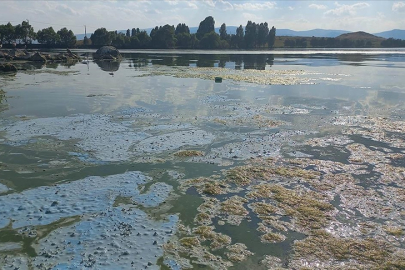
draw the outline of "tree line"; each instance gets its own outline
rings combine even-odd
[[[91,45],[95,47],[106,45],[111,45],[118,48],[137,49],[170,49],[174,48],[183,49],[246,49],[273,48],[276,40],[276,30],[274,26],[270,28],[267,22],[259,23],[248,21],[245,27],[241,25],[237,28],[235,34],[229,34],[225,23],[221,24],[218,35],[215,31],[215,21],[212,16],[208,16],[204,20],[200,22],[197,32],[192,34],[188,26],[184,23],[179,23],[176,27],[172,25],[157,26],[151,30],[150,35],[145,31],[138,28],[128,29],[125,34],[117,31],[109,31],[105,28],[99,28],[92,34],[90,38],[85,37],[81,45],[78,44],[75,36],[73,32],[65,27],[55,32],[52,27],[45,28],[35,32],[33,28],[28,21],[24,21],[20,24],[16,25],[10,23],[0,25],[0,40],[1,44],[32,44],[34,40],[47,47],[73,47],[82,45],[87,46]],[[405,47],[405,40],[389,38],[380,42],[372,42],[369,40],[356,40],[350,39],[314,37],[310,38],[300,37],[291,37],[285,39],[282,45],[277,43],[278,47],[297,48],[304,48],[308,47],[319,48],[355,48],[378,47]]]
[[[200,22],[197,32],[194,34],[190,33],[189,27],[183,23],[179,23],[176,27],[172,25],[157,26],[151,30],[150,35],[145,31],[141,31],[137,28],[128,29],[125,33],[119,33],[116,31],[109,31],[105,28],[99,28],[90,36],[91,44],[99,46],[104,45],[112,45],[118,48],[129,48],[144,49],[148,48],[161,49],[169,49],[173,48],[188,49],[245,49],[268,48],[273,48],[275,40],[276,29],[273,26],[270,30],[267,22],[258,24],[249,20],[245,28],[241,24],[237,29],[235,34],[228,34],[225,22],[220,26],[219,35],[215,31],[215,21],[212,16],[208,16],[204,20]],[[89,40],[84,40],[83,44],[89,44]]]
[[[52,27],[45,28],[36,32],[35,32],[33,27],[29,23],[28,21],[23,21],[22,23],[14,26],[10,22],[4,25],[0,25],[0,40],[1,44],[24,44],[26,45],[31,44],[35,40],[39,43],[48,45],[49,46],[53,46],[57,45],[59,46],[74,47],[76,44],[76,38],[72,30],[68,30],[66,27],[61,29],[56,32]]]
[[[373,42],[370,40],[360,39],[336,38],[314,37],[310,38],[300,37],[296,37],[292,38],[288,38],[284,40],[284,47],[289,48],[304,48],[308,47],[317,48],[361,48],[384,47],[405,47],[405,40],[391,38],[383,40],[380,42]]]

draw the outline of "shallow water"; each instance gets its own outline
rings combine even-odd
[[[149,51],[123,51],[123,62],[91,62],[87,63],[34,65],[18,63],[20,70],[16,75],[0,76],[0,250],[0,263],[2,267],[73,269],[84,266],[99,269],[115,264],[124,269],[142,267],[157,269],[165,261],[167,267],[232,268],[312,267],[329,268],[339,265],[373,267],[385,266],[386,261],[365,260],[363,255],[337,256],[331,251],[319,260],[303,255],[297,244],[318,232],[313,227],[302,225],[303,220],[317,217],[289,210],[288,202],[277,200],[275,193],[268,198],[249,199],[248,195],[257,184],[268,183],[282,186],[303,196],[308,193],[324,203],[332,203],[334,210],[324,212],[320,229],[339,239],[363,240],[374,236],[392,247],[392,254],[403,254],[404,228],[404,146],[405,87],[403,81],[405,50],[279,51],[271,52]],[[251,175],[251,183],[241,187],[227,180],[227,171],[245,164],[319,172],[317,177],[270,172],[264,176]],[[260,241],[263,231],[255,231],[266,219],[253,211],[250,205],[258,201],[269,203],[279,209],[270,216],[275,221],[265,225],[267,231],[286,236],[280,243],[264,243]],[[222,234],[229,236],[231,240],[218,248],[210,246],[215,240],[197,235],[195,231],[200,225],[195,218],[199,213],[209,213],[214,237]],[[248,215],[232,215],[218,207],[235,194],[246,199],[241,206]],[[181,239],[196,236],[211,255],[204,254],[198,245],[182,251]],[[243,243],[252,254],[233,260],[230,244]],[[221,183],[222,194],[206,193],[207,183]],[[199,206],[211,198],[216,198],[215,207],[206,212]],[[263,262],[265,255],[278,257],[280,261],[270,256],[272,264]],[[204,184],[188,181],[205,176]],[[196,150],[193,155],[181,155],[183,150]],[[167,243],[179,246],[180,252],[171,250]],[[222,83],[215,83],[215,76],[223,77]],[[207,260],[212,254],[216,260]]]

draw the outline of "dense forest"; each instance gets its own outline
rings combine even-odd
[[[0,40],[2,44],[31,44],[35,40],[46,47],[61,47],[92,46],[97,47],[105,45],[111,45],[118,48],[137,49],[170,49],[174,48],[185,49],[243,49],[272,48],[275,40],[276,30],[273,26],[270,30],[268,23],[256,23],[249,20],[244,28],[241,24],[237,29],[236,34],[227,34],[225,22],[221,26],[219,35],[215,31],[215,19],[210,15],[200,22],[197,33],[191,34],[188,26],[183,23],[179,23],[176,27],[172,25],[157,26],[153,28],[150,34],[137,28],[128,29],[125,33],[120,33],[116,31],[109,31],[105,28],[99,28],[92,34],[90,38],[85,37],[82,43],[77,42],[74,33],[70,30],[63,28],[56,32],[52,27],[49,27],[35,32],[32,26],[26,21],[14,26],[10,23],[4,25],[0,25]]]
[[[157,26],[151,30],[150,35],[145,31],[142,31],[137,28],[128,29],[126,33],[110,32],[103,28],[98,29],[90,36],[90,41],[85,39],[82,43],[101,46],[102,45],[110,44],[118,48],[128,48],[145,49],[149,48],[158,49],[169,49],[173,48],[186,49],[243,49],[272,48],[274,45],[276,30],[273,26],[270,30],[267,22],[258,24],[249,20],[245,28],[241,24],[237,29],[236,34],[227,34],[226,25],[224,22],[220,28],[219,35],[215,31],[215,21],[213,17],[209,16],[200,22],[197,33],[191,34],[188,26],[183,23],[179,23],[176,27],[171,25]]]
[[[30,45],[34,43],[38,43],[47,48],[60,47],[99,47],[105,45],[111,45],[121,49],[240,49],[259,49],[279,47],[294,48],[303,48],[307,47],[320,48],[355,48],[378,47],[405,47],[405,40],[395,39],[388,39],[373,41],[360,39],[324,38],[314,37],[310,38],[300,37],[276,37],[276,27],[269,28],[268,22],[260,23],[248,21],[244,28],[241,24],[236,30],[236,34],[229,34],[225,23],[222,24],[219,30],[219,34],[215,32],[215,21],[212,16],[208,16],[200,23],[196,33],[190,33],[189,27],[183,23],[179,23],[176,27],[172,25],[157,26],[149,33],[138,28],[128,29],[125,34],[117,31],[109,31],[105,28],[97,28],[89,38],[85,37],[83,41],[77,41],[75,35],[71,30],[64,28],[57,31],[50,27],[35,31],[28,21],[24,21],[20,24],[14,26],[10,23],[0,25],[0,44]]]
[[[29,23],[28,21],[23,21],[22,23],[14,26],[9,22],[8,24],[4,25],[0,25],[0,40],[1,44],[23,44],[27,45],[32,44],[35,40],[39,43],[48,45],[51,47],[57,45],[67,47],[74,47],[76,44],[76,38],[73,32],[67,28],[63,28],[56,32],[52,27],[45,28],[36,32],[35,32],[33,27]]]
[[[405,40],[389,38],[390,39],[376,40],[357,39],[341,38],[337,37],[335,38],[313,37],[309,38],[301,37],[286,37],[283,41],[283,47],[288,48],[305,48],[309,47],[314,48],[368,48],[381,47],[390,48],[401,47],[405,47]]]

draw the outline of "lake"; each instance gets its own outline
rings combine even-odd
[[[2,269],[192,269],[288,269],[373,268],[402,269],[405,265],[405,86],[404,82],[405,50],[346,50],[243,51],[166,51],[162,50],[122,51],[122,62],[91,61],[92,50],[76,50],[86,61],[75,63],[16,63],[20,70],[16,75],[0,75],[0,265]]]

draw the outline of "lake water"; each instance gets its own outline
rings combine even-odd
[[[122,51],[122,62],[92,62],[91,51],[75,51],[90,56],[90,61],[71,64],[45,64],[17,63],[20,70],[17,75],[0,75],[0,265],[2,269],[82,269],[204,269],[343,268],[405,268],[405,188],[405,86],[404,81],[405,49],[386,50],[310,50],[262,52],[234,51]]]

